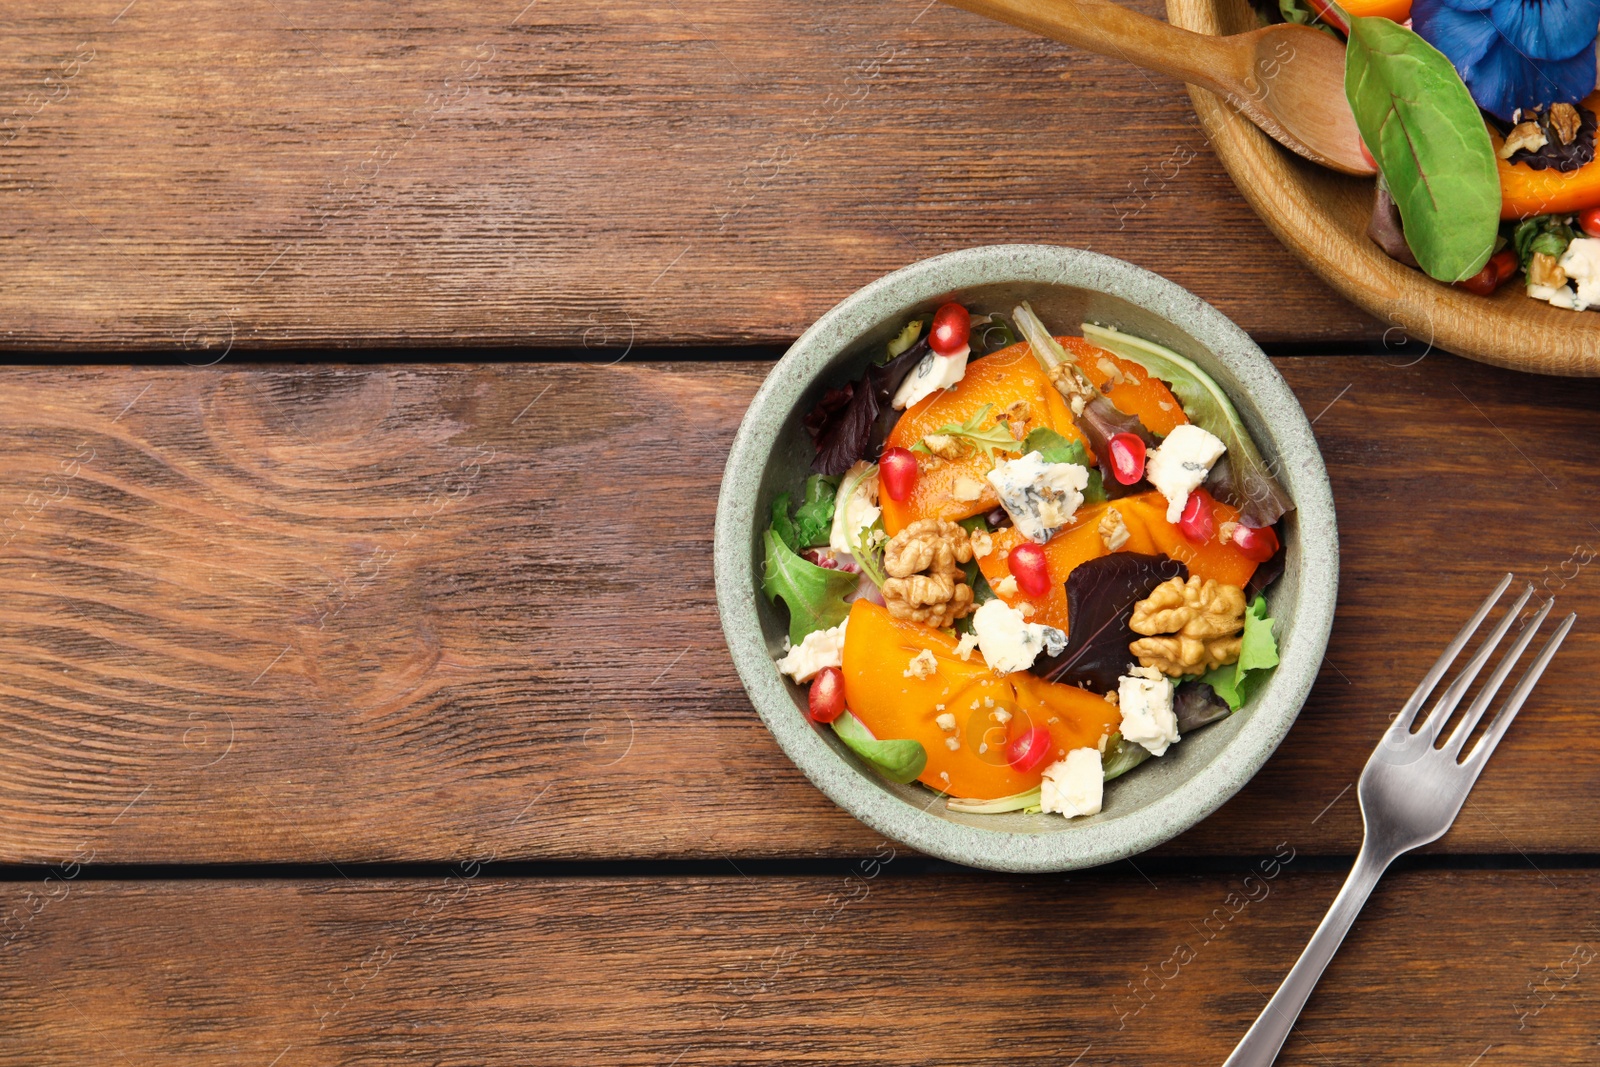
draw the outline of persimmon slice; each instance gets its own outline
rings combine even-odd
[[[1120,718],[1116,708],[1099,696],[1077,687],[1048,682],[1024,672],[995,676],[975,650],[965,662],[957,654],[957,640],[931,628],[893,618],[884,607],[858,600],[852,609],[842,659],[847,707],[880,739],[910,738],[921,742],[929,758],[920,781],[934,789],[962,797],[992,799],[1032,789],[1040,783],[1041,769],[1021,773],[1007,764],[1006,748],[1011,741],[1033,727],[1048,729],[1054,746],[1047,765],[1074,748],[1093,747],[1117,728]],[[937,666],[924,678],[911,662],[926,649]],[[938,721],[943,714],[953,717],[953,729],[945,729]]]

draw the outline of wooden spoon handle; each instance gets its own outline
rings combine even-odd
[[[1251,52],[1229,38],[1199,34],[1132,11],[1109,0],[945,0],[952,5],[1029,30],[1052,39],[1153,70],[1211,90],[1225,97],[1236,96],[1251,70]]]

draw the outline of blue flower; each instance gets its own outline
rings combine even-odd
[[[1508,123],[1518,108],[1544,108],[1556,102],[1576,103],[1588,95],[1596,86],[1596,37],[1600,22],[1600,0],[1413,0],[1412,17],[1414,30],[1452,61],[1478,105]]]

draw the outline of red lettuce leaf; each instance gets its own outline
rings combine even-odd
[[[1116,434],[1125,432],[1137,435],[1149,449],[1159,444],[1159,438],[1146,428],[1139,417],[1121,412],[1105,396],[1099,396],[1087,403],[1077,423],[1087,439],[1091,450],[1097,458],[1103,486],[1108,500],[1148,491],[1151,487],[1143,477],[1131,485],[1124,485],[1118,481],[1110,464],[1109,441]]]
[[[860,459],[875,459],[899,415],[889,403],[905,377],[929,351],[925,338],[900,355],[881,365],[871,366],[861,379],[842,388],[828,391],[803,421],[815,440],[817,454],[812,465],[813,472],[828,475],[841,475]]]
[[[1128,646],[1135,637],[1128,624],[1135,605],[1159,585],[1175,576],[1186,580],[1189,572],[1184,564],[1164,556],[1121,552],[1084,562],[1072,570],[1065,583],[1068,606],[1068,640],[1060,655],[1038,659],[1031,670],[1047,680],[1077,685],[1102,693],[1116,689],[1120,677],[1134,660]]]
[[[1224,718],[1232,712],[1227,702],[1216,693],[1212,686],[1202,681],[1190,680],[1177,685],[1174,695],[1174,711],[1180,736],[1186,736],[1194,730]]]

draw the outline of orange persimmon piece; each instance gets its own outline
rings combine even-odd
[[[1342,0],[1342,6],[1349,15],[1357,17],[1383,17],[1402,24],[1410,16],[1412,0]]]
[[[1167,502],[1159,492],[1150,492],[1116,501],[1131,534],[1139,526],[1160,552],[1186,565],[1191,575],[1244,588],[1258,565],[1230,541],[1224,543],[1218,535],[1199,545],[1187,539],[1175,524],[1166,520]],[[1220,501],[1214,501],[1214,517],[1216,528],[1220,531],[1226,523],[1237,522],[1238,510]]]
[[[1165,437],[1177,426],[1189,422],[1181,404],[1161,380],[1151,375],[1141,366],[1095,345],[1081,337],[1057,337],[1058,341],[1094,384],[1118,410],[1125,414],[1138,416],[1147,429],[1158,436]]]
[[[1028,619],[1067,631],[1067,605],[1064,587],[1066,576],[1079,565],[1108,553],[1098,532],[1098,524],[1108,504],[1094,504],[1081,507],[1070,525],[1058,532],[1044,547],[1050,578],[1049,591],[1041,596],[1031,596],[1019,590],[1012,595],[997,594],[1011,606],[1019,608],[1025,603],[1032,606],[1034,612]],[[997,587],[1010,573],[1007,559],[1010,551],[1026,539],[1013,527],[991,533],[992,551],[978,559],[979,566],[991,587]],[[1124,550],[1154,553],[1158,550],[1145,531],[1140,528],[1138,542],[1134,543],[1130,525],[1130,542]]]
[[[934,789],[966,798],[993,799],[1032,789],[1041,782],[1042,768],[1023,774],[1010,767],[1004,754],[1009,741],[1034,726],[1045,726],[1057,747],[1052,762],[1074,748],[1095,747],[1121,723],[1118,711],[1101,697],[1077,687],[1048,682],[1023,672],[996,676],[975,650],[965,662],[956,654],[957,642],[944,633],[916,623],[895,619],[883,607],[860,599],[852,606],[843,654],[846,706],[880,739],[913,739],[922,744],[929,760],[919,780]],[[935,656],[936,670],[924,679],[911,669],[911,661],[925,650]],[[954,716],[955,730],[944,730],[936,720],[945,713]]]
[[[1553,167],[1540,171],[1520,163],[1514,164],[1497,156],[1504,140],[1491,125],[1489,132],[1496,156],[1502,194],[1501,219],[1521,219],[1539,215],[1569,213],[1600,205],[1600,158],[1570,172],[1565,174]],[[1582,106],[1592,111],[1600,111],[1600,91],[1596,91],[1582,102]]]
[[[1042,425],[1054,429],[1069,441],[1082,439],[1066,404],[1023,342],[969,363],[964,378],[952,389],[934,393],[904,412],[887,438],[886,447],[910,448],[944,425],[965,423],[987,405],[992,407],[982,429],[990,428],[1006,409],[1019,400],[1029,407],[1023,429],[1029,431]],[[988,452],[974,448],[955,461],[918,454],[919,474],[911,494],[903,501],[895,501],[880,493],[880,504],[885,531],[892,536],[913,521],[928,518],[958,520],[990,511],[999,505],[998,495],[985,477],[993,465]],[[959,484],[969,492],[954,492]]]
[[[998,584],[1010,575],[1006,555],[1024,539],[1013,527],[991,533],[992,552],[978,559],[980,569],[997,595],[1015,608],[1026,602],[1035,609],[1030,619],[1069,632],[1065,580],[1078,565],[1108,554],[1097,528],[1108,507],[1118,508],[1130,536],[1119,551],[1164,555],[1184,563],[1192,575],[1244,587],[1258,566],[1232,544],[1214,540],[1198,545],[1187,540],[1175,524],[1165,521],[1166,498],[1153,491],[1109,502],[1082,506],[1071,524],[1057,533],[1044,547],[1051,581],[1048,593],[1034,598],[1018,590],[1014,595],[1001,595]],[[1216,526],[1236,520],[1237,510],[1219,501],[1215,505]]]

